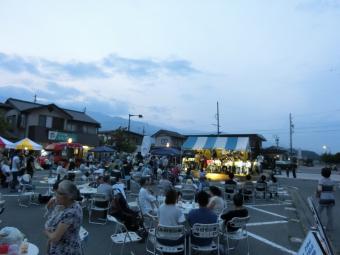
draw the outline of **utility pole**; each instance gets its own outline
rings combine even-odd
[[[217,135],[220,135],[220,131],[219,116],[219,104],[217,100],[217,112],[216,116],[217,120]]]
[[[292,115],[290,112],[289,117],[289,122],[290,138],[290,156],[294,155],[293,154],[293,147],[292,136],[294,132],[294,125],[292,121]]]
[[[277,149],[279,146],[279,141],[280,137],[278,135],[274,135],[275,142]]]
[[[37,95],[34,95],[34,103],[38,102],[37,101]]]

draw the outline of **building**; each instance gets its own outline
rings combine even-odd
[[[171,147],[178,148],[180,149],[187,137],[176,132],[165,130],[161,129],[151,136],[155,139],[154,147]]]
[[[110,145],[115,146],[116,132],[118,130],[108,130],[106,131],[99,131],[98,134],[99,139],[101,144]],[[144,135],[135,132],[129,131],[128,131],[125,129],[120,129],[123,133],[124,135],[129,141],[137,146],[137,151],[140,151],[140,149],[143,139]]]
[[[12,98],[8,98],[4,104],[6,108],[5,117],[9,125],[9,132],[18,139],[21,139],[27,137],[40,144],[46,144],[56,142],[63,142],[67,141],[71,138],[73,142],[77,142],[89,146],[95,146],[99,145],[98,130],[101,124],[83,112],[61,108],[54,104],[41,104]]]

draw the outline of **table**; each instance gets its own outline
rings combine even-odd
[[[79,192],[83,195],[89,195],[96,194],[97,192],[97,188],[94,188],[87,185],[89,184],[82,184],[84,185],[79,185],[77,186],[79,190]]]
[[[192,209],[196,209],[200,207],[199,206],[198,203],[192,202],[191,203],[187,202],[179,202],[177,205],[182,211],[185,215],[189,214],[189,213]]]

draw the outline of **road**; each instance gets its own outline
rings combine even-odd
[[[309,181],[294,180],[282,178],[280,181],[281,185],[279,199],[256,200],[255,204],[246,204],[251,218],[247,227],[250,235],[249,241],[251,254],[295,254],[298,250],[306,234],[304,227],[299,218],[299,210],[291,190],[288,186],[295,186],[303,190],[302,195],[307,197],[313,190],[314,184]],[[2,189],[1,191],[6,202],[6,207],[5,211],[0,217],[2,221],[1,227],[8,226],[16,227],[22,231],[30,241],[38,246],[41,254],[45,254],[46,239],[43,233],[43,229],[45,220],[43,217],[44,213],[44,205],[32,205],[27,208],[18,206],[17,198],[18,194],[8,193],[8,189]],[[85,254],[92,255],[109,254],[110,250],[113,254],[117,254],[117,246],[113,246],[110,240],[110,236],[113,232],[113,224],[109,223],[105,225],[96,225],[88,223],[88,213],[84,209],[84,218],[83,225],[89,232],[89,237],[86,244]],[[37,172],[35,178],[36,192],[41,193],[46,192],[48,185],[40,182],[47,179],[48,172]],[[137,243],[128,246],[124,254],[131,254],[131,250],[137,255],[146,254],[145,249],[145,243]],[[237,249],[245,249],[246,245],[239,245]]]

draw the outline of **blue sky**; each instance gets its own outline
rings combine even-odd
[[[152,1],[144,0],[104,1],[27,1],[5,0],[0,2],[0,100],[11,96],[31,100],[36,93],[40,102],[54,102],[61,106],[100,112],[108,115],[125,117],[130,113],[143,114],[145,122],[162,126],[172,126],[188,131],[214,132],[216,101],[220,102],[221,131],[231,133],[261,133],[273,144],[273,135],[278,135],[282,146],[288,146],[288,115],[292,113],[295,126],[294,146],[321,152],[324,144],[333,152],[340,151],[340,104],[338,100],[340,76],[340,2],[333,0],[290,0],[218,1],[176,0]]]

